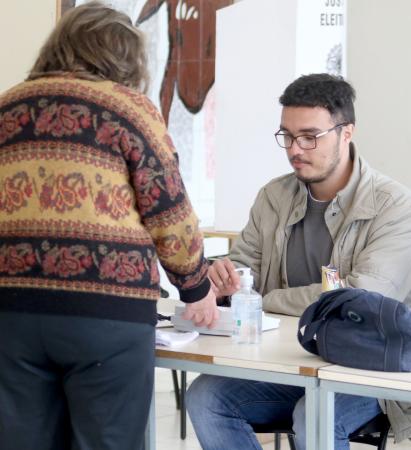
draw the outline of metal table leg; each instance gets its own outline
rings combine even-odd
[[[319,382],[318,378],[312,377],[308,382],[305,388],[306,390],[306,450],[318,450],[319,442],[319,392],[318,394],[319,386]]]
[[[185,402],[186,386],[186,371],[181,371],[180,400],[180,421],[181,419],[180,428],[180,436],[183,441],[186,437],[186,406]]]
[[[330,391],[324,387],[320,381],[320,425],[319,423],[320,431],[320,435],[319,450],[334,450],[334,428],[335,406],[334,402],[335,400],[335,396],[334,392]]]
[[[180,410],[180,391],[178,383],[177,370],[172,370],[172,374],[174,390],[176,405],[176,409],[179,410]]]

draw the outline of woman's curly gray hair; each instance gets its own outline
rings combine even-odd
[[[109,7],[98,1],[92,1],[72,9],[65,13],[43,46],[37,59],[29,74],[27,80],[33,80],[38,78],[57,75],[63,72],[69,72],[80,78],[95,81],[109,80],[130,88],[147,92],[149,85],[148,59],[146,48],[146,40],[142,31],[132,25],[130,18],[125,14]]]

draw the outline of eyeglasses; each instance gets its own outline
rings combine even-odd
[[[294,140],[296,140],[297,144],[301,149],[308,150],[315,149],[317,145],[317,139],[338,128],[344,126],[349,125],[346,123],[342,123],[328,130],[322,132],[314,136],[308,135],[304,135],[294,136],[282,133],[281,130],[276,133],[275,134],[276,139],[279,146],[287,149],[291,148]]]

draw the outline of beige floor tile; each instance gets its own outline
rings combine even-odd
[[[156,422],[156,440],[159,441],[163,441],[171,439],[179,439],[180,437],[180,430],[179,426],[177,426],[170,424],[161,424]]]
[[[393,439],[390,439],[387,446],[387,450],[407,450],[405,449],[411,450],[411,441],[406,441],[400,444],[394,444]],[[350,450],[371,450],[376,448],[371,446],[366,446],[361,444],[352,443],[350,446]],[[290,448],[287,440],[281,440],[281,450],[289,450]],[[265,444],[262,446],[263,450],[274,450],[274,442]]]
[[[167,406],[159,404],[156,401],[156,405],[155,414],[156,418],[160,418],[169,416],[173,416],[174,417],[176,412],[176,408],[175,405]]]
[[[393,440],[394,439],[390,438],[387,445],[387,450],[404,450],[406,449],[411,450],[411,443],[408,441],[404,442],[400,444],[394,444]],[[375,447],[362,445],[363,444],[354,443],[350,445],[350,450],[358,450],[375,449]]]
[[[184,441],[186,446],[190,447],[201,448],[201,447],[195,434],[190,435],[189,433]],[[176,438],[174,439],[170,439],[169,442],[171,442],[176,443],[174,442],[179,441],[182,439]]]
[[[201,447],[198,443],[197,446],[188,446],[186,442],[185,441],[171,440],[167,442],[160,442],[156,443],[156,450],[201,450]]]
[[[179,428],[180,424],[180,414],[179,412],[177,413],[159,418],[156,420],[156,424],[157,422],[162,425],[172,425]]]
[[[173,407],[176,411],[176,401],[173,392],[165,393],[157,393],[156,391],[156,405],[166,406],[169,407]]]

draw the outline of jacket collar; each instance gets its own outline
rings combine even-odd
[[[359,154],[355,144],[351,141],[350,146],[350,155],[353,161],[353,171],[346,186],[338,192],[332,203],[332,209],[337,203],[346,218],[351,222],[357,220],[365,220],[373,218],[378,214],[376,204],[376,195],[374,183],[374,179],[372,175],[372,169]],[[308,192],[305,183],[299,181],[299,191],[297,195],[295,204],[296,206],[302,204],[305,211]]]
[[[378,214],[377,207],[375,184],[372,169],[359,154],[357,149],[354,143],[350,143],[350,153],[353,160],[353,171],[347,184],[342,190],[338,192],[336,197],[333,201],[333,205],[337,202],[345,216],[350,221],[361,220],[365,220],[373,218]]]
[[[357,220],[367,220],[373,218],[378,214],[377,207],[375,184],[372,169],[359,154],[357,149],[354,143],[350,143],[350,154],[353,161],[353,171],[347,184],[342,190],[338,192],[330,207],[333,208],[338,205],[345,217],[347,221],[351,222]],[[304,217],[307,206],[307,199],[308,191],[305,183],[297,179],[294,174],[295,182],[294,196],[291,189],[290,195],[294,197],[292,201],[292,212],[287,223],[287,226],[298,222]],[[275,186],[270,186],[266,188],[270,197],[275,197]],[[280,202],[288,200],[284,197]]]

